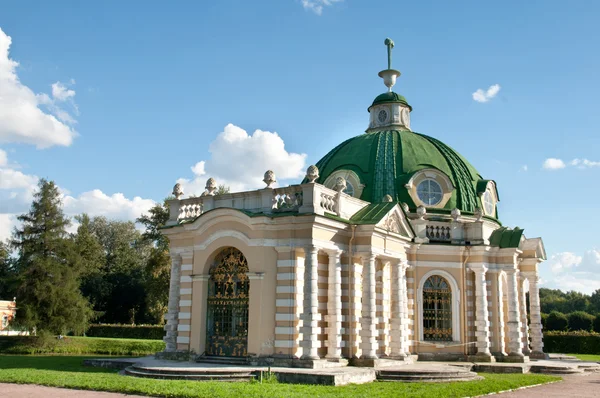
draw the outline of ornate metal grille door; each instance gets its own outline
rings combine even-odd
[[[216,257],[214,265],[210,269],[209,289],[208,293],[207,346],[206,355],[243,357],[247,355],[248,315],[249,286],[247,261],[241,252],[234,248],[227,248]]]
[[[427,279],[423,288],[423,332],[424,340],[429,341],[452,341],[452,292],[446,279],[438,275],[434,275]]]

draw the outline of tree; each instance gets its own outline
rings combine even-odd
[[[592,294],[590,298],[590,309],[595,313],[600,313],[600,289],[596,289]]]
[[[216,195],[219,195],[226,194],[230,193],[230,187],[223,184],[222,184],[220,185],[219,185],[216,191]]]
[[[3,242],[0,242],[0,299],[11,300],[15,297],[16,289],[15,285],[17,273],[16,275],[15,260],[11,258],[9,245]]]
[[[65,334],[71,332],[82,334],[87,328],[88,322],[94,316],[89,303],[80,293],[80,278],[82,266],[74,244],[65,230],[70,223],[69,219],[63,215],[60,192],[54,182],[41,179],[29,212],[18,217],[22,225],[13,234],[12,244],[18,254],[16,265],[18,276],[17,296],[19,301],[17,316],[17,323],[31,330]]]
[[[547,329],[550,331],[566,331],[568,326],[568,318],[562,313],[556,311],[552,311],[548,316],[546,321]]]
[[[576,331],[582,330],[587,331],[592,331],[593,324],[595,317],[592,315],[582,311],[576,311],[569,314],[568,317],[568,324],[569,330]]]
[[[169,209],[166,199],[161,206],[159,203],[149,210],[148,215],[144,214],[136,221],[145,226],[145,231],[142,235],[142,240],[152,245],[149,257],[145,267],[146,275],[146,302],[149,314],[153,319],[153,323],[163,323],[165,313],[167,312],[170,276],[171,260],[169,254],[169,245],[168,238],[160,232],[160,227],[164,226],[169,218]]]
[[[598,333],[600,333],[600,314],[599,314],[595,317],[593,325],[593,330]]]
[[[99,315],[98,321],[108,323],[144,323],[149,321],[147,316],[144,265],[148,260],[150,252],[150,246],[144,242],[134,223],[121,221],[109,220],[104,217],[96,217],[89,221],[89,232],[94,236],[101,247],[103,256],[101,267],[95,272],[86,275],[82,285],[82,291],[92,302],[95,310]]]

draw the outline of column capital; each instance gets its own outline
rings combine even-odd
[[[364,261],[366,261],[375,260],[377,256],[374,252],[361,252],[359,253],[355,253]]]
[[[482,263],[479,263],[475,264],[468,264],[468,269],[478,274],[479,273],[483,273],[485,274],[488,270],[488,266]]]
[[[279,253],[286,253],[292,250],[294,248],[291,246],[275,246],[274,249]]]
[[[320,248],[314,245],[308,245],[304,247],[305,254],[306,253],[315,254],[316,252],[317,254],[320,249]]]
[[[344,252],[344,251],[338,248],[334,248],[336,249],[323,249],[323,251],[327,253],[330,256],[334,256],[337,258],[341,257],[341,256]]]

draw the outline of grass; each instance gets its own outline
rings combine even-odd
[[[150,355],[164,350],[164,342],[156,340],[122,339],[108,338],[82,337],[66,337],[60,340],[52,336],[39,337],[31,336],[0,336],[0,353],[7,354],[56,354],[83,355],[87,354],[94,355],[109,355],[132,356]]]
[[[155,380],[120,376],[115,371],[99,368],[88,368],[81,365],[85,357],[65,356],[0,356],[0,382],[44,385],[48,386],[155,396],[166,396],[176,398],[199,397],[286,397],[365,397],[457,397],[474,396],[531,385],[560,380],[559,377],[535,374],[482,374],[485,379],[471,382],[441,383],[428,384],[424,383],[405,383],[383,382],[338,387],[268,383],[229,383]]]
[[[585,361],[600,362],[600,355],[584,354],[566,354],[569,355],[574,356],[581,360]]]

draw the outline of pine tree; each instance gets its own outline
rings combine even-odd
[[[11,258],[9,246],[5,242],[0,242],[0,299],[7,300],[12,300],[15,295],[15,285],[16,277],[15,262],[13,258]]]
[[[60,192],[54,182],[41,179],[29,212],[18,217],[22,224],[20,228],[15,230],[13,237],[12,244],[18,253],[17,268],[18,276],[17,299],[19,303],[16,321],[30,330],[64,334],[71,332],[78,334],[84,333],[93,314],[88,301],[80,293],[80,278],[83,266],[73,241],[65,230],[71,222],[63,213]]]

